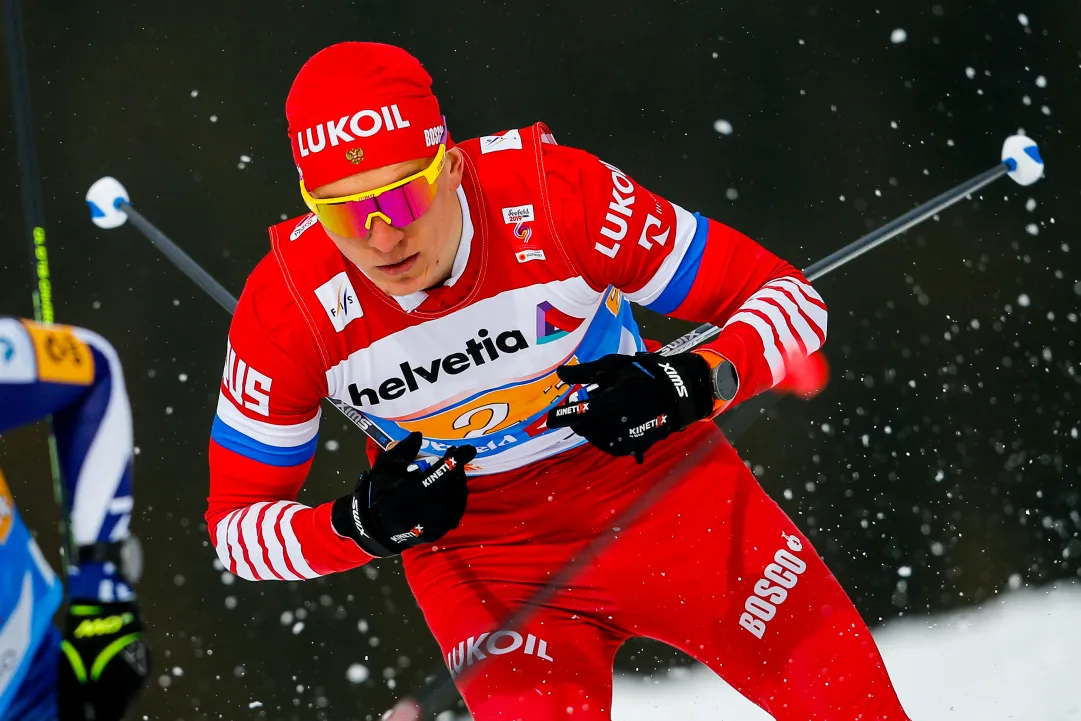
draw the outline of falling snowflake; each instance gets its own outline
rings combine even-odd
[[[356,684],[364,683],[370,676],[370,670],[365,666],[358,663],[354,663],[349,666],[347,670],[346,676],[349,682]]]
[[[733,125],[728,121],[723,119],[719,119],[714,122],[713,127],[716,132],[723,135],[733,135]]]

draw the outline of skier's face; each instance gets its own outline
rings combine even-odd
[[[445,165],[437,181],[437,191],[431,206],[420,218],[402,228],[390,225],[378,217],[373,219],[370,231],[366,237],[349,237],[326,231],[343,255],[360,268],[378,287],[389,295],[402,296],[440,284],[450,276],[454,259],[461,239],[462,215],[456,192],[461,183],[463,168],[461,155],[457,149],[451,149],[447,154]],[[319,187],[309,191],[314,198],[334,198],[352,195],[393,183],[421,171],[432,163],[431,157],[368,170]]]

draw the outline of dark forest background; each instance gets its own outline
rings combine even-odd
[[[296,71],[308,56],[336,40],[367,39],[401,44],[427,63],[452,133],[460,139],[544,120],[562,143],[586,148],[672,200],[738,228],[801,267],[998,161],[1002,140],[1021,129],[1041,142],[1048,178],[1030,189],[1002,181],[816,284],[832,309],[827,353],[835,372],[830,388],[812,402],[787,401],[736,444],[765,487],[799,521],[871,624],[980,603],[1007,589],[1076,577],[1081,569],[1081,449],[1076,346],[1081,298],[1078,143],[1081,1],[855,2],[608,0],[527,3],[209,2],[74,3],[27,0],[23,7],[58,321],[88,326],[114,341],[124,362],[136,420],[136,528],[148,554],[141,594],[159,667],[136,719],[371,719],[439,664],[439,655],[394,560],[306,584],[235,582],[217,566],[202,519],[207,491],[206,449],[230,319],[130,227],[104,232],[92,227],[82,198],[93,180],[109,173],[125,183],[136,206],[235,293],[267,247],[265,226],[302,212],[285,132],[283,98]],[[0,312],[30,316],[30,278],[12,125],[0,125]],[[0,439],[0,459],[26,518],[55,560],[57,543],[45,431],[38,425]],[[327,414],[312,478],[300,500],[314,504],[345,492],[364,463],[360,433]],[[636,641],[620,652],[619,668],[650,672],[687,661],[660,645]],[[641,313],[645,333],[663,342],[687,330],[687,325]],[[371,671],[360,684],[346,678],[355,663]],[[6,81],[0,114],[11,117]]]

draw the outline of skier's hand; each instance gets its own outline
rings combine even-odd
[[[335,501],[332,507],[331,522],[337,534],[353,539],[367,554],[382,557],[395,555],[407,548],[436,541],[458,525],[465,511],[467,496],[465,467],[476,455],[476,449],[470,445],[451,447],[441,459],[433,462],[416,460],[422,441],[422,434],[413,431],[408,437],[380,455],[370,471],[361,475],[354,492]]]
[[[588,397],[580,401],[565,400],[547,413],[548,428],[568,427],[601,450],[616,456],[633,455],[641,464],[646,450],[659,441],[697,421],[713,415],[714,402],[708,362],[695,352],[664,356],[654,353],[641,353],[634,355],[608,355],[594,361],[560,367],[556,372],[564,383],[598,387],[588,390]]]
[[[771,389],[778,393],[795,395],[806,400],[817,396],[828,384],[830,377],[830,369],[824,353],[820,350],[801,360],[790,362],[784,379]]]
[[[410,697],[406,697],[398,702],[390,712],[382,718],[382,721],[421,721],[422,717],[422,711],[419,703]]]
[[[138,608],[134,600],[101,604],[97,599],[73,599],[67,613],[58,673],[59,721],[120,721],[147,681],[151,665],[150,652],[143,638],[143,627]]]

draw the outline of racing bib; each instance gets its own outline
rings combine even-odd
[[[22,321],[34,345],[38,378],[41,381],[77,385],[90,385],[94,377],[94,359],[88,346],[76,337],[69,326],[55,325],[48,326],[29,321]]]

